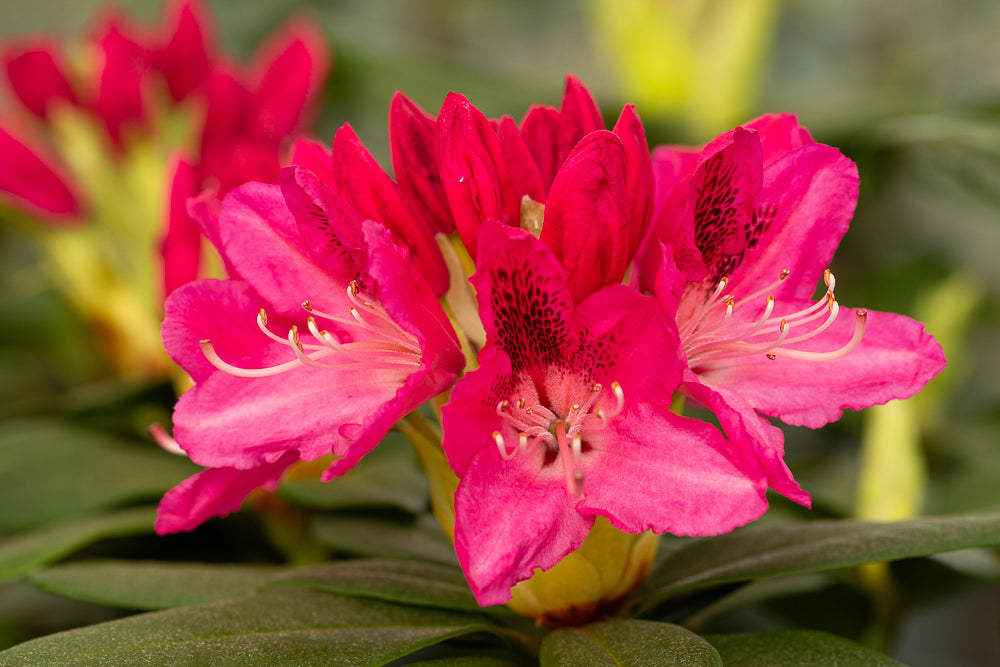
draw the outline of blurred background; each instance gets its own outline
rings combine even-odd
[[[304,15],[326,38],[334,58],[309,134],[327,143],[339,125],[349,122],[384,166],[389,165],[385,115],[393,92],[400,89],[433,114],[449,90],[462,92],[488,115],[520,117],[531,103],[558,105],[566,73],[586,83],[611,123],[625,102],[635,102],[651,143],[704,143],[720,132],[764,112],[793,111],[819,141],[838,147],[859,164],[862,192],[854,221],[832,265],[842,304],[900,312],[922,320],[944,346],[950,365],[923,394],[903,405],[853,414],[818,432],[787,427],[787,461],[803,487],[814,494],[815,509],[806,515],[777,498],[767,520],[858,516],[882,519],[1000,509],[1000,259],[1000,4],[989,0],[928,0],[779,2],[775,0],[516,0],[427,0],[292,2],[285,0],[206,1],[221,48],[244,62],[274,27],[296,12]],[[93,332],[40,267],[45,259],[22,223],[0,225],[0,577],[0,636],[0,649],[39,634],[116,617],[125,611],[51,596],[17,580],[28,562],[52,561],[83,547],[82,556],[262,561],[284,558],[268,521],[245,517],[213,522],[191,535],[159,539],[135,530],[106,533],[16,562],[26,536],[39,535],[50,521],[148,502],[192,470],[187,463],[160,452],[145,432],[151,422],[169,423],[173,383],[122,380],[102,357]],[[783,594],[699,620],[699,631],[744,631],[802,627],[821,629],[882,646],[909,665],[1000,665],[1000,565],[995,552],[980,550],[792,581]],[[105,3],[92,0],[37,0],[0,4],[0,39],[7,40],[46,33],[68,44],[82,40]],[[115,5],[147,26],[161,21],[162,4],[135,0]],[[150,479],[113,493],[114,479],[151,469]],[[116,448],[115,467],[99,463],[106,448]],[[14,104],[6,90],[0,90],[0,111]]]

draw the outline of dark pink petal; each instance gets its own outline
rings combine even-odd
[[[54,223],[75,222],[72,218],[80,214],[81,206],[69,183],[52,161],[39,150],[24,143],[0,127],[0,183],[0,194],[11,198],[16,206],[38,214],[43,218]]]
[[[757,519],[768,508],[765,496],[766,486],[758,471],[745,469],[728,454],[730,444],[712,427],[700,421],[679,416],[656,404],[639,403],[633,405],[610,425],[605,436],[593,440],[592,462],[587,467],[583,498],[576,506],[583,515],[606,515],[614,526],[626,532],[636,533],[648,530],[684,535],[712,535],[726,532]]]
[[[484,448],[462,478],[455,496],[456,525],[455,530],[455,548],[460,563],[479,604],[484,605],[500,604],[509,601],[511,587],[518,582],[530,578],[536,568],[549,569],[582,544],[593,525],[594,518],[581,516],[568,496],[561,471],[554,465],[542,470],[542,451],[527,452],[510,461],[503,461],[496,448]]]
[[[77,96],[66,75],[58,45],[47,40],[41,40],[36,42],[20,45],[10,45],[3,50],[2,57],[9,87],[14,94],[30,112],[41,118],[47,118],[50,104],[60,100],[70,104],[77,104]]]
[[[205,82],[207,105],[201,140],[201,152],[203,156],[209,153],[224,155],[226,147],[238,137],[250,134],[249,130],[248,111],[253,105],[253,95],[233,73],[223,68],[215,67],[209,74]],[[209,169],[210,174],[218,169],[216,165]]]
[[[547,202],[541,239],[550,249],[566,270],[569,288],[575,301],[579,302],[602,287],[621,282],[629,261],[631,216],[626,179],[626,156],[620,140],[613,133],[601,130],[587,135],[567,158],[552,185]]]
[[[362,234],[362,224],[364,217],[355,209],[324,184],[311,172],[300,167],[288,167],[281,171],[281,190],[289,210],[295,218],[304,243],[311,252],[315,263],[340,276],[355,276],[365,269],[367,262],[367,251]]]
[[[502,150],[509,166],[512,180],[515,189],[519,196],[527,195],[536,202],[545,203],[548,186],[543,180],[537,164],[515,123],[510,117],[504,116],[500,121],[498,129],[498,136]]]
[[[300,138],[292,145],[290,164],[303,167],[310,171],[323,183],[331,188],[335,182],[332,160],[332,155],[330,149],[318,142],[308,139]]]
[[[294,452],[289,452],[277,461],[246,470],[231,468],[215,468],[206,470],[191,477],[169,491],[160,502],[155,527],[157,534],[162,535],[192,530],[211,518],[224,516],[238,510],[248,495],[258,488],[274,490],[285,471],[299,459]]]
[[[233,188],[248,182],[255,181],[270,183],[277,183],[281,165],[279,150],[273,143],[257,140],[247,137],[235,137],[228,143],[215,146],[211,151],[203,151],[202,156],[202,172],[205,177],[213,179],[217,185],[219,193],[223,195]]]
[[[224,199],[219,221],[223,255],[231,262],[240,276],[249,282],[265,300],[267,305],[276,312],[295,318],[303,317],[302,301],[309,300],[321,310],[339,310],[339,306],[347,307],[346,285],[355,275],[333,275],[327,267],[317,264],[312,251],[301,236],[296,219],[289,210],[279,186],[259,183],[249,183],[232,190]]]
[[[642,124],[633,105],[625,105],[613,131],[621,140],[625,152],[627,193],[630,205],[629,260],[633,257],[651,222],[654,203],[654,183],[651,156]]]
[[[774,294],[807,298],[812,295],[851,219],[857,198],[859,182],[856,165],[834,148],[820,144],[811,144],[790,152],[775,162],[765,171],[763,187],[755,202],[752,226],[747,233],[746,252],[733,259],[734,269],[729,273],[731,289],[747,294],[774,282],[782,270],[788,269],[792,274]]]
[[[521,132],[535,159],[540,171],[545,189],[548,190],[565,156],[560,154],[559,140],[560,114],[559,110],[548,106],[537,105],[530,108],[522,120],[520,126]]]
[[[946,365],[939,343],[924,331],[920,323],[904,316],[867,310],[867,325],[861,345],[842,358],[826,361],[810,361],[780,357],[772,361],[763,355],[737,358],[728,363],[720,361],[699,374],[704,383],[739,395],[751,406],[765,414],[781,418],[786,423],[816,428],[839,418],[845,408],[860,409],[915,394]],[[836,322],[821,335],[788,347],[816,352],[833,351],[850,340],[855,326],[856,311],[842,307]],[[787,306],[792,309],[809,305],[803,301]],[[794,325],[789,335],[797,334]]]
[[[573,151],[579,141],[587,134],[591,132],[604,129],[603,119],[594,98],[580,80],[570,74],[566,78],[564,94],[560,111],[558,135],[559,159],[558,165]]]
[[[164,275],[164,295],[168,295],[176,288],[197,278],[201,259],[202,233],[198,223],[192,219],[187,210],[187,201],[200,192],[200,181],[194,166],[184,158],[176,158],[173,162],[167,207],[167,231],[161,247]]]
[[[763,163],[765,168],[788,152],[802,146],[815,143],[807,129],[798,123],[797,119],[794,115],[786,113],[767,114],[743,124],[744,129],[757,131],[761,142]]]
[[[703,405],[718,417],[724,431],[732,444],[730,459],[748,473],[756,471],[756,478],[763,478],[771,488],[792,500],[808,507],[812,500],[794,480],[790,471],[782,458],[784,454],[783,433],[758,414],[737,394],[722,388],[713,388],[701,383],[695,375],[688,370],[684,393]]]
[[[345,125],[336,132],[333,143],[334,182],[337,193],[358,210],[363,217],[379,221],[393,232],[395,241],[411,250],[415,265],[428,281],[436,293],[440,295],[447,291],[449,280],[447,269],[431,230],[431,223],[407,198],[405,194],[382,169],[349,125]]]
[[[520,218],[520,200],[514,187],[508,166],[495,131],[486,117],[463,96],[455,93],[448,93],[438,117],[437,151],[443,185],[451,207],[460,236],[472,256],[476,256],[478,229],[484,220],[493,219],[511,225],[518,225]]]
[[[492,221],[485,221],[480,232],[482,243],[477,260],[477,270],[470,279],[476,289],[480,315],[487,335],[487,343],[496,345],[509,356],[515,373],[562,360],[570,346],[576,343],[576,334],[570,327],[573,310],[572,296],[566,286],[565,272],[548,248],[528,232]]]
[[[455,224],[442,183],[437,157],[436,138],[436,120],[402,93],[397,91],[392,100],[389,112],[389,137],[394,175],[397,182],[404,191],[427,212],[434,231],[448,234],[455,231]]]
[[[103,65],[100,71],[96,110],[104,121],[110,137],[117,145],[122,143],[127,126],[145,122],[146,104],[144,97],[144,80],[150,67],[152,55],[145,45],[131,35],[134,30],[120,19],[111,18],[95,42],[102,53]]]
[[[330,57],[323,38],[312,25],[302,22],[292,22],[272,37],[261,49],[255,59],[251,77],[255,94],[251,127],[257,136],[277,141],[292,133],[300,123],[306,111],[307,106],[323,84],[328,71]]]
[[[696,245],[713,281],[730,275],[739,262],[748,244],[748,231],[753,224],[754,203],[762,183],[761,147],[756,133],[737,128],[712,141],[702,154],[702,158],[689,183],[684,225],[693,224]]]
[[[163,75],[172,98],[176,102],[181,101],[200,87],[209,73],[211,55],[207,35],[208,21],[205,13],[199,3],[193,0],[175,0],[169,4],[165,11],[165,20],[168,27],[166,42],[157,54],[156,65]]]
[[[636,255],[632,281],[644,293],[651,292],[656,279],[660,258],[660,245],[669,245],[676,255],[675,260],[689,280],[697,282],[707,276],[708,270],[695,243],[694,226],[690,220],[685,220],[689,184],[700,158],[700,150],[686,147],[660,146],[653,153],[653,171],[655,187],[655,198],[654,211],[649,230],[641,241]]]

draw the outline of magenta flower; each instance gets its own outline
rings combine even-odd
[[[460,481],[455,498],[455,545],[459,559],[479,603],[486,605],[508,601],[512,585],[530,577],[536,568],[549,569],[582,544],[598,515],[607,517],[617,529],[634,533],[649,530],[691,535],[719,534],[758,518],[766,510],[766,485],[797,488],[785,469],[784,480],[774,480],[773,452],[740,449],[709,424],[674,414],[668,407],[685,371],[676,332],[652,299],[621,285],[600,289],[575,305],[566,273],[550,249],[527,232],[489,220],[480,226],[477,270],[472,278],[488,340],[479,355],[479,368],[460,379],[443,411],[444,450]]]
[[[561,110],[540,106],[530,109],[519,126],[509,117],[491,122],[462,95],[450,93],[438,116],[437,153],[441,179],[460,237],[472,256],[476,256],[478,230],[483,221],[492,219],[531,230],[547,245],[566,270],[571,293],[577,303],[602,287],[620,283],[647,227],[652,210],[653,185],[649,153],[643,128],[632,105],[625,106],[612,132],[606,131],[593,98],[579,80],[568,76]]]
[[[834,295],[835,278],[826,268],[853,214],[859,181],[854,164],[832,147],[816,143],[792,115],[765,116],[718,137],[701,150],[662,147],[654,153],[658,206],[655,227],[640,254],[638,282],[655,291],[666,312],[674,313],[687,366],[683,391],[715,412],[732,440],[740,434],[781,451],[782,434],[757,413],[777,417],[789,424],[817,427],[839,418],[845,408],[858,409],[913,395],[946,365],[939,345],[916,321],[900,315],[841,307]],[[812,296],[821,278],[827,291],[815,302]]]
[[[194,378],[195,386],[181,397],[174,414],[175,438],[195,463],[210,467],[169,492],[162,501],[156,526],[159,533],[189,530],[210,517],[234,511],[254,487],[273,486],[291,464],[333,454],[336,459],[323,477],[327,480],[352,468],[385,434],[396,420],[451,385],[464,363],[455,335],[431,288],[381,223],[367,218],[304,168],[284,168],[280,185],[253,183],[236,188],[224,199],[217,221],[217,247],[235,276],[230,280],[203,280],[181,287],[168,299],[163,334],[168,352]]]

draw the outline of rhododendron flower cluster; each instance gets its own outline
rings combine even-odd
[[[193,204],[229,269],[230,279],[189,283],[170,296],[163,330],[166,347],[197,383],[179,401],[174,418],[176,442],[206,470],[178,486],[162,500],[157,528],[162,533],[189,530],[205,520],[235,510],[254,487],[275,485],[289,464],[334,455],[324,480],[348,471],[407,413],[437,395],[443,452],[457,480],[448,530],[472,590],[482,605],[506,603],[512,587],[578,550],[601,516],[618,531],[708,535],[731,531],[766,512],[768,487],[801,504],[811,502],[783,462],[783,433],[765,417],[816,427],[837,418],[842,412],[914,394],[945,365],[940,348],[918,323],[903,316],[841,307],[828,265],[854,210],[858,179],[854,165],[834,148],[816,143],[791,115],[762,117],[721,136],[702,148],[661,147],[650,153],[636,110],[627,105],[610,132],[586,88],[570,76],[561,108],[532,107],[520,122],[488,119],[463,96],[450,93],[435,119],[400,94],[390,106],[390,139],[395,179],[385,174],[347,125],[335,135],[332,150],[302,142],[277,185],[247,183],[226,194],[219,210]],[[675,412],[679,396],[714,413],[718,424]]]
[[[57,274],[54,280],[109,341],[110,356],[124,355],[122,370],[155,361],[133,353],[152,337],[154,352],[162,353],[156,335],[165,294],[202,274],[203,233],[187,211],[187,199],[210,189],[220,197],[234,186],[249,181],[277,182],[292,133],[300,129],[328,68],[328,51],[315,29],[296,19],[274,32],[247,67],[236,64],[218,50],[205,12],[196,0],[175,0],[166,6],[162,27],[139,26],[117,13],[105,13],[93,27],[89,41],[77,49],[66,49],[48,35],[4,44],[0,53],[11,102],[0,117],[0,199],[11,208],[4,217],[25,217],[40,224],[33,229]]]

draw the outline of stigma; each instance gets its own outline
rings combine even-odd
[[[559,412],[538,403],[532,404],[523,397],[512,400],[501,400],[496,407],[496,412],[502,419],[508,433],[512,431],[517,434],[516,444],[508,445],[508,440],[500,430],[494,431],[492,437],[502,459],[509,460],[533,447],[542,447],[545,461],[560,459],[568,495],[577,499],[583,495],[584,477],[583,465],[585,452],[590,449],[586,439],[607,427],[608,423],[623,411],[625,404],[624,392],[619,382],[612,382],[607,390],[601,383],[595,383],[579,393],[578,401]]]
[[[719,361],[748,356],[764,355],[772,361],[782,357],[816,362],[838,359],[852,352],[862,341],[867,321],[867,310],[855,310],[853,335],[850,339],[839,346],[823,352],[795,349],[794,344],[819,337],[831,327],[840,315],[841,309],[834,292],[836,279],[828,268],[822,276],[827,289],[821,298],[804,308],[792,313],[774,314],[780,308],[773,295],[768,294],[792,275],[788,270],[781,271],[777,280],[761,290],[737,300],[734,292],[729,291],[729,281],[724,276],[704,303],[678,324],[682,343],[691,368]],[[758,300],[766,295],[762,303]]]
[[[209,339],[198,342],[206,359],[218,369],[232,375],[242,377],[268,377],[304,366],[323,369],[354,370],[379,370],[398,371],[405,377],[420,365],[422,352],[417,338],[399,326],[376,299],[363,291],[358,281],[352,280],[347,287],[348,305],[344,314],[339,315],[318,310],[307,301],[302,302],[302,310],[306,313],[304,327],[294,324],[282,335],[270,329],[265,309],[261,308],[256,317],[257,326],[265,340],[288,348],[292,358],[276,365],[260,368],[246,368],[238,367],[222,359]],[[336,325],[345,335],[339,336],[320,326],[320,321]]]

